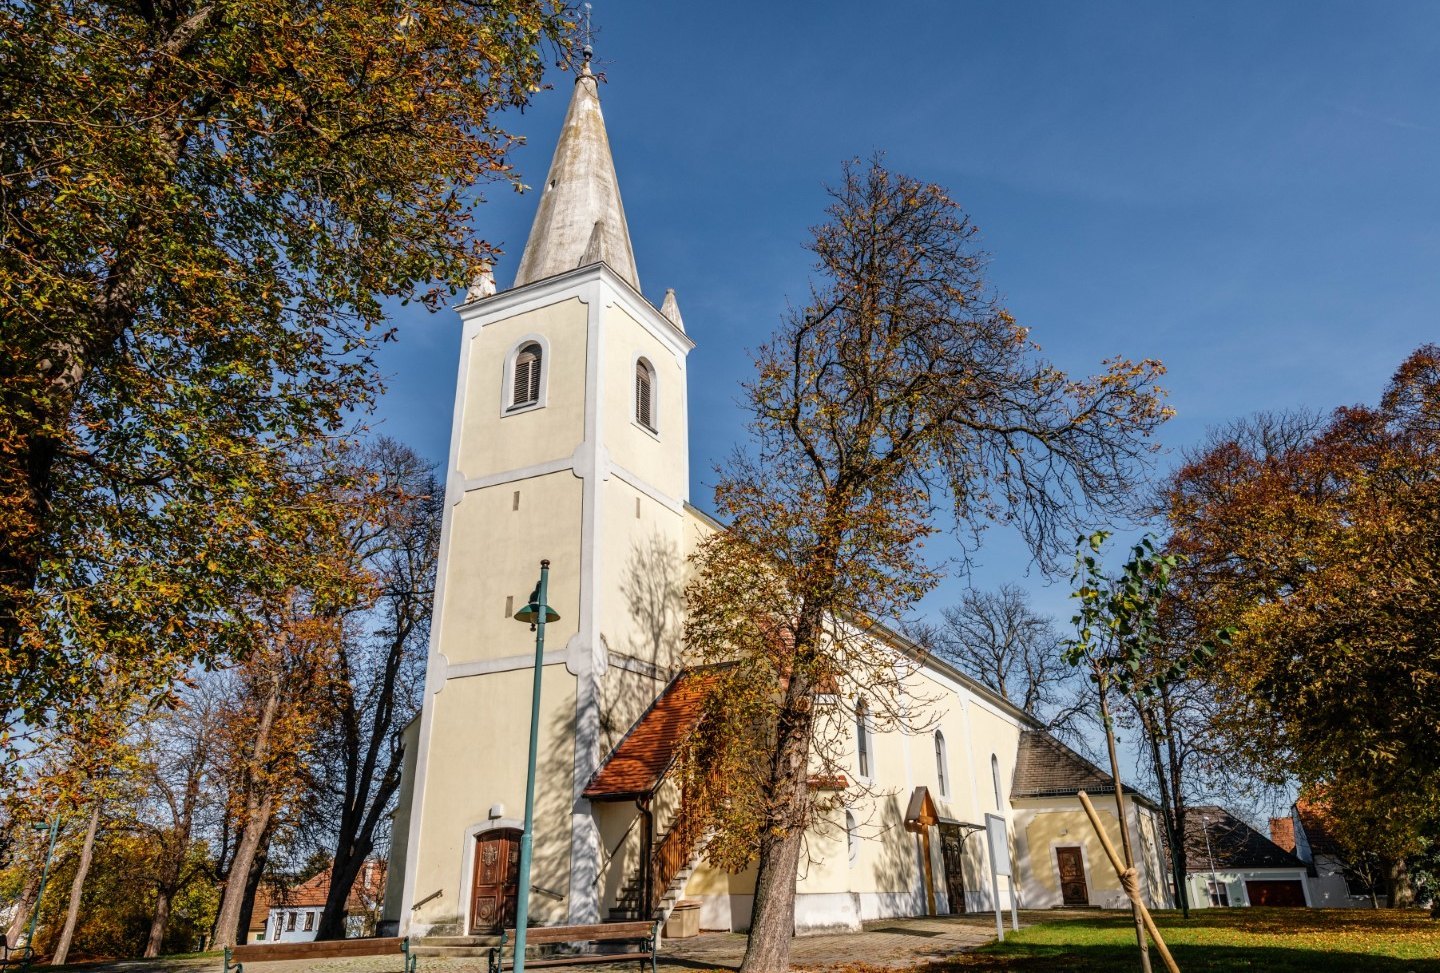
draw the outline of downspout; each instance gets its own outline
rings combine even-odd
[[[641,840],[641,918],[648,918],[653,908],[653,880],[654,870],[653,855],[654,821],[653,813],[650,807],[651,795],[645,795],[636,799],[636,805],[641,814],[643,825]]]

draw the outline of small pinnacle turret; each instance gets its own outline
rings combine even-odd
[[[543,189],[532,228],[516,275],[515,286],[521,286],[601,260],[639,291],[640,284],[599,99],[596,80],[587,57],[576,80],[564,124]]]

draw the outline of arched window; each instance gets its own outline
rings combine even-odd
[[[862,698],[856,703],[855,714],[858,772],[861,777],[870,778],[872,774],[871,738],[869,724],[869,710],[868,703]]]
[[[539,343],[531,342],[520,347],[514,361],[512,379],[510,409],[516,409],[536,405],[540,402],[542,383],[542,349]]]
[[[656,431],[654,394],[655,392],[654,371],[649,362],[642,358],[636,362],[635,383],[635,421],[652,432]]]
[[[938,790],[941,796],[949,797],[949,792],[947,770],[947,759],[945,742],[942,731],[936,730],[934,734],[934,740]]]
[[[1003,808],[1002,794],[1001,789],[1001,781],[998,757],[992,753],[991,760],[991,764],[996,806],[997,811]]]
[[[848,809],[845,813],[845,820],[847,844],[848,860],[851,868],[857,863],[859,849],[855,818]]]

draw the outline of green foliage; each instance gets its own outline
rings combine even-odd
[[[264,594],[292,586],[295,563],[276,553],[303,549],[324,526],[311,504],[316,469],[294,470],[292,459],[345,432],[382,388],[370,353],[385,338],[383,302],[414,299],[436,307],[493,251],[472,235],[476,188],[490,180],[519,187],[507,159],[517,139],[497,124],[503,108],[524,106],[540,85],[543,65],[568,28],[562,8],[543,0],[461,3],[288,0],[191,0],[159,5],[90,0],[18,0],[0,14],[0,518],[0,755],[30,745],[16,736],[85,713],[110,671],[124,671],[132,694],[155,698],[192,659],[212,663],[248,649],[247,620]]]

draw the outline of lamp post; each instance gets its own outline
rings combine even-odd
[[[1219,886],[1213,852],[1208,834],[1208,827],[1209,819],[1208,815],[1202,815],[1202,832],[1204,836],[1210,865],[1211,877],[1209,896],[1217,900],[1211,905],[1219,905]],[[1228,905],[1228,895],[1224,904]]]
[[[527,605],[513,616],[515,620],[528,623],[536,634],[524,819],[523,829],[520,841],[516,917],[516,937],[513,968],[515,973],[523,973],[526,948],[532,848],[534,801],[538,744],[539,707],[541,694],[545,625],[560,618],[547,604],[549,559],[541,560],[540,577]]]
[[[26,939],[26,947],[33,956],[33,946],[34,936],[49,872],[57,837],[60,820],[58,815],[48,824],[32,824],[34,830],[47,830],[50,834],[47,852]]]

